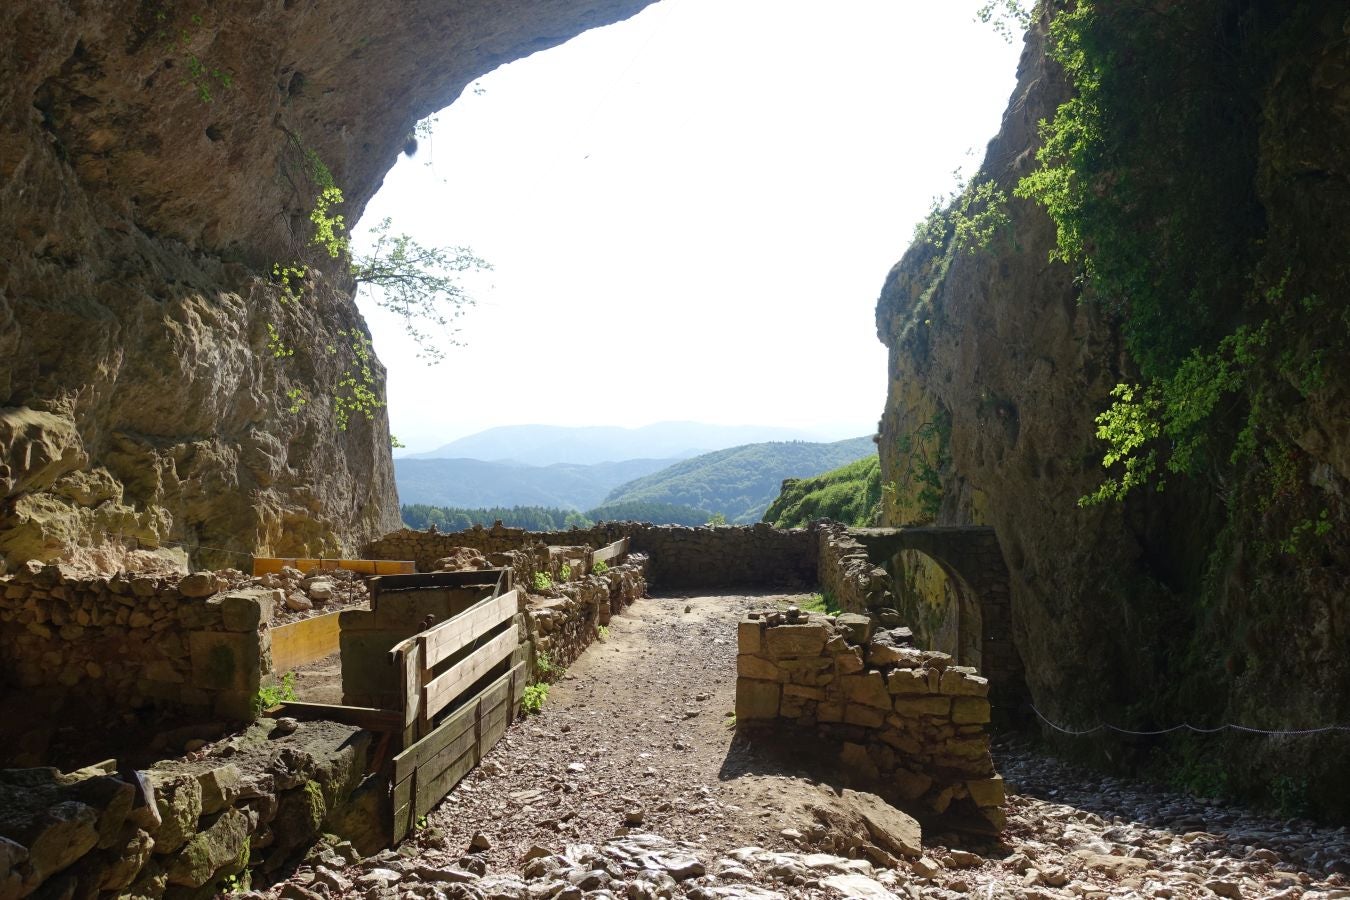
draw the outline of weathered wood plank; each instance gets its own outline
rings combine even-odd
[[[609,563],[610,561],[623,556],[628,552],[628,545],[629,539],[625,537],[605,547],[595,551],[592,555],[592,565],[596,562],[604,562]]]
[[[287,558],[253,557],[253,576],[279,572],[284,567],[289,566],[307,572],[316,569],[326,570],[341,569],[369,575],[395,575],[412,574],[416,572],[415,561],[299,558]]]
[[[381,732],[401,731],[403,724],[402,711],[365,707],[309,703],[297,701],[285,701],[274,710],[267,712],[270,717],[288,716],[308,721],[314,720],[331,721]]]
[[[272,671],[276,673],[287,672],[338,652],[340,631],[339,614],[330,613],[271,628],[272,652]]]
[[[410,811],[413,806],[413,779],[409,777],[401,780],[396,780],[393,789],[393,842],[398,842],[412,829],[414,822]]]
[[[474,712],[472,705],[468,705],[463,709],[458,711],[426,736],[394,758],[394,777],[396,781],[404,779],[410,775],[414,769],[424,765],[447,746],[464,734],[473,732]]]
[[[496,680],[438,726],[423,739],[408,747],[394,759],[395,780],[400,781],[408,777],[414,769],[422,767],[452,741],[465,732],[473,733],[473,725],[478,701],[483,700],[486,705],[495,705],[514,697],[514,704],[518,706],[527,667],[522,663]]]
[[[431,717],[447,706],[514,651],[519,642],[519,625],[513,622],[507,630],[424,686],[421,702],[427,717]]]
[[[423,667],[429,670],[517,613],[519,604],[517,592],[512,590],[495,597],[485,599],[447,621],[424,632],[420,636],[423,648]]]
[[[419,784],[413,806],[416,817],[427,815],[449,792],[458,782],[474,768],[479,760],[475,750],[471,748],[436,777],[425,784]]]

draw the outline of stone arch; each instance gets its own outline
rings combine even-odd
[[[994,528],[987,526],[917,526],[896,528],[850,529],[851,533],[865,546],[873,560],[885,566],[902,550],[916,551],[933,559],[948,577],[958,598],[958,662],[974,666],[990,679],[993,692],[1004,708],[1013,707],[1026,692],[1023,665],[1013,639],[1010,585],[1008,571]]]

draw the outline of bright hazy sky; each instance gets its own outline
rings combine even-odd
[[[531,423],[635,426],[666,420],[792,426],[842,437],[873,433],[886,396],[886,354],[875,333],[874,306],[887,272],[901,256],[932,197],[954,187],[953,170],[975,171],[1012,91],[1019,49],[974,20],[976,0],[663,0],[637,16],[493,71],[437,117],[434,134],[413,158],[402,157],[367,210],[362,226],[385,217],[427,245],[469,245],[495,268],[469,280],[478,304],[460,320],[462,341],[438,366],[423,364],[395,318],[362,301],[378,355],[388,368],[390,429],[414,453],[494,425]]]

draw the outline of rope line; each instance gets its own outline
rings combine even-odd
[[[1052,721],[1039,711],[1034,705],[1029,705],[1033,712],[1044,724],[1061,733],[1071,736],[1085,736],[1104,731],[1136,736],[1156,736],[1184,730],[1202,734],[1211,734],[1229,730],[1273,736],[1303,736],[1315,734],[1335,732],[1350,732],[1350,725],[1331,725],[1315,728],[1291,730],[1271,730],[1230,723],[1211,728],[1207,728],[1184,723],[1166,728],[1151,730],[1130,730],[1106,722],[1087,729],[1069,729]]]

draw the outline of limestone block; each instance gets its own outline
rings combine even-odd
[[[923,854],[921,827],[917,821],[894,807],[877,795],[845,789],[842,795],[843,801],[861,818],[874,841],[881,847],[894,855],[917,858]]]
[[[890,782],[897,795],[906,800],[916,800],[927,792],[932,785],[933,779],[929,776],[902,768],[898,768],[890,775]]]
[[[49,806],[35,818],[26,840],[28,852],[26,886],[30,890],[79,859],[95,847],[99,837],[97,829],[98,812],[89,805],[73,800],[66,800]]]
[[[784,625],[764,629],[764,644],[766,655],[776,658],[820,656],[829,635],[829,627],[821,622],[801,625]]]
[[[845,706],[844,723],[869,728],[880,728],[885,721],[885,713],[873,707],[852,703]]]
[[[787,659],[779,661],[778,668],[786,677],[787,681],[798,684],[817,686],[829,685],[834,679],[833,662],[828,656],[800,659]]]
[[[854,703],[858,703],[889,711],[892,707],[892,699],[887,690],[886,683],[881,673],[876,670],[860,674],[841,676],[839,682],[847,699]]]
[[[905,755],[916,755],[922,752],[922,746],[919,741],[901,731],[894,729],[888,729],[880,734],[880,739]]]
[[[168,883],[194,888],[200,887],[213,880],[217,873],[233,868],[237,871],[247,862],[249,817],[241,810],[230,809],[223,813],[206,829],[190,838],[178,853],[166,865]]]
[[[181,847],[196,830],[197,821],[201,814],[201,785],[192,775],[180,775],[162,780],[154,779],[155,799],[162,825],[152,834],[155,839],[155,853],[161,855],[171,853]]]
[[[867,664],[873,666],[879,666],[907,668],[914,668],[924,664],[924,653],[912,647],[873,643],[867,647]]]
[[[886,690],[896,695],[927,694],[927,676],[923,669],[895,669],[886,680]]]
[[[272,612],[278,600],[284,600],[284,593],[277,590],[262,588],[250,588],[227,593],[213,599],[207,605],[219,608],[224,626],[227,630],[235,632],[244,632],[256,629],[261,623],[270,623]]]
[[[739,622],[738,627],[738,649],[740,654],[757,654],[761,652],[763,634],[765,627],[763,621],[746,619]]]
[[[835,702],[829,703],[821,702],[817,708],[817,721],[821,723],[837,723],[844,721],[845,707],[842,702]]]
[[[205,598],[217,593],[220,588],[216,574],[209,572],[200,572],[185,576],[178,583],[178,590],[184,597],[193,598]]]
[[[971,673],[961,672],[954,668],[950,668],[942,673],[940,681],[940,692],[947,695],[979,697],[986,697],[989,689],[989,683],[987,679]]]
[[[788,684],[783,687],[783,697],[794,697],[816,701],[822,701],[826,699],[826,693],[824,689],[820,688],[794,684]]]
[[[1002,776],[996,775],[990,778],[969,780],[966,783],[966,788],[973,802],[979,807],[997,807],[1002,805],[1006,799],[1005,785]]]
[[[752,655],[742,654],[737,657],[737,673],[740,677],[771,681],[783,681],[787,674],[771,661]]]
[[[98,885],[100,891],[120,891],[130,886],[142,869],[150,860],[155,843],[149,834],[141,829],[136,829],[135,833],[118,851],[111,866],[105,871]]]
[[[738,721],[769,719],[777,717],[780,703],[781,688],[779,684],[774,682],[737,678],[736,715]]]
[[[974,697],[956,697],[952,702],[951,721],[959,725],[964,724],[981,724],[990,722],[990,703],[986,699]]]
[[[260,682],[260,667],[261,649],[258,634],[254,632],[229,633],[203,631],[190,633],[189,641],[193,686],[209,690],[229,690],[256,693]]]
[[[893,707],[896,713],[902,716],[927,716],[948,717],[951,711],[952,699],[944,696],[918,696],[914,697],[896,696]]]
[[[880,774],[868,753],[865,745],[845,741],[840,752],[840,764],[845,772],[854,774],[866,780],[875,782],[880,779]]]
[[[199,773],[197,778],[201,786],[202,804],[202,815],[209,815],[220,811],[233,804],[241,793],[242,774],[237,766],[233,764],[226,765]]]
[[[861,648],[850,648],[850,650],[835,657],[835,663],[836,673],[841,676],[861,672],[864,667],[863,656]]]
[[[843,613],[836,618],[836,624],[844,633],[846,640],[855,645],[866,645],[871,638],[873,623],[870,617],[854,613]]]

